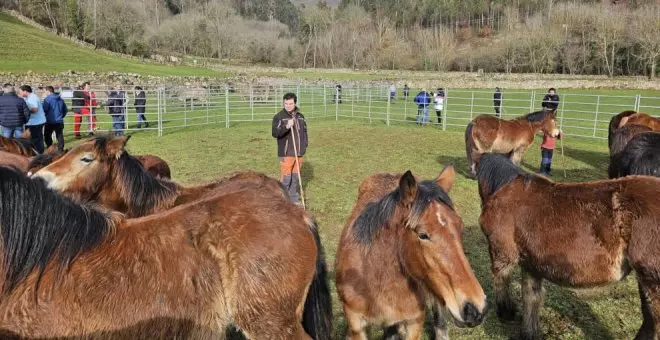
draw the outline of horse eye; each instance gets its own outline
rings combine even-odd
[[[85,157],[81,158],[81,160],[82,162],[87,164],[91,163],[94,159],[90,157]]]
[[[418,233],[418,238],[422,240],[429,240],[430,238],[428,234],[421,232],[423,233]]]

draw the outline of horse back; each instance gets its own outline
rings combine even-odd
[[[479,151],[485,152],[508,153],[521,146],[528,146],[533,140],[533,133],[526,124],[521,124],[516,120],[503,120],[490,115],[481,115],[474,119],[473,137]]]
[[[1,150],[0,151],[0,165],[12,166],[18,168],[21,172],[25,172],[30,161],[29,157],[16,154]]]

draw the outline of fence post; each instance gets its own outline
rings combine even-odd
[[[470,120],[474,119],[473,118],[473,114],[474,98],[474,91],[471,91],[471,97],[470,114]]]
[[[328,112],[326,111],[328,110],[327,103],[327,97],[326,86],[324,83],[323,88],[323,92],[324,110],[324,116],[326,116]]]
[[[390,124],[390,112],[391,98],[388,94],[387,99],[387,103],[386,120],[386,125],[389,126]]]
[[[225,127],[228,128],[229,128],[230,124],[229,117],[229,86],[227,85],[225,85],[225,119],[226,119],[225,123]]]
[[[407,121],[407,103],[408,99],[404,94],[404,121],[408,122]]]
[[[369,87],[369,90],[368,95],[369,93],[368,100],[368,112],[369,122],[372,123],[371,111],[372,99],[372,89],[373,88]]]
[[[211,99],[210,92],[210,88],[206,88],[206,124],[209,124],[209,113],[210,97]]]
[[[599,111],[600,101],[600,95],[598,95],[597,98],[596,108],[594,125],[593,132],[593,137],[596,137],[596,132],[597,128]]]
[[[532,90],[532,92],[530,98],[530,103],[529,112],[533,112],[534,110],[535,94],[535,90]]]
[[[564,111],[566,100],[567,98],[568,100],[569,94],[565,95],[565,100],[563,100],[560,102],[561,110],[560,123],[559,130],[563,132],[563,127]]]
[[[253,85],[251,82],[249,86],[250,90],[250,100],[251,116],[251,120],[254,120],[254,90]]]
[[[157,101],[158,105],[157,110],[157,126],[158,136],[162,138],[163,132],[163,122],[162,118],[163,112],[162,100],[164,96],[163,91],[164,93],[164,89],[157,88]]]
[[[127,130],[129,129],[128,110],[128,95],[126,91],[123,91],[123,97],[124,121],[124,129]],[[93,109],[90,109],[90,122],[93,122]],[[91,104],[91,99],[90,102]]]
[[[339,93],[335,87],[335,96],[334,94],[335,100],[335,117],[336,121],[338,121],[339,113]]]
[[[354,88],[351,88],[351,116],[353,119],[354,115],[354,109],[355,97]],[[359,92],[359,84],[358,86],[358,94]]]
[[[639,112],[640,107],[641,103],[641,95],[637,94],[639,95],[636,95],[635,104],[635,109],[633,109],[637,112]]]

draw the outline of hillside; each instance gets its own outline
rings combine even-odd
[[[0,72],[14,72],[57,73],[72,70],[79,72],[109,72],[113,71],[158,76],[224,76],[225,74],[210,69],[179,66],[170,66],[141,61],[137,59],[124,58],[81,47],[69,40],[58,36],[52,33],[43,31],[23,23],[7,14],[0,12],[0,29],[3,33],[3,39],[0,39]]]

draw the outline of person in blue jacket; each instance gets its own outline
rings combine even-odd
[[[432,100],[432,96],[425,90],[423,90],[418,93],[414,99],[414,103],[418,105],[417,117],[416,118],[416,124],[427,125],[429,121],[429,106]]]
[[[44,130],[44,140],[47,148],[53,144],[52,134],[55,133],[57,141],[57,147],[59,151],[64,152],[64,138],[63,134],[64,124],[64,119],[68,112],[68,108],[66,104],[59,94],[55,92],[53,86],[46,86],[46,96],[43,103],[43,109],[46,115],[46,122]]]

